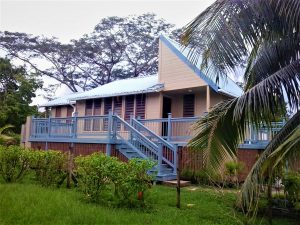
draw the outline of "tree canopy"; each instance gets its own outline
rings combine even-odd
[[[72,40],[67,44],[60,43],[58,39],[32,35],[24,33],[10,32],[0,32],[0,48],[6,52],[8,57],[21,60],[32,69],[42,75],[50,77],[67,86],[71,91],[76,92],[81,89],[85,90],[102,85],[117,79],[155,74],[158,70],[158,38],[160,34],[167,34],[172,36],[177,39],[180,32],[171,24],[162,19],[157,18],[154,14],[144,14],[139,16],[117,17],[110,17],[102,19],[95,27],[93,32],[85,35],[81,38],[77,40]]]
[[[21,126],[26,120],[27,116],[35,114],[37,111],[36,107],[30,106],[28,105],[32,102],[31,99],[35,96],[35,92],[37,88],[41,87],[41,82],[37,80],[35,74],[28,74],[24,68],[25,67],[14,67],[11,63],[9,59],[0,58],[0,118],[0,127],[4,127],[8,124],[13,125],[14,132],[20,132]]]

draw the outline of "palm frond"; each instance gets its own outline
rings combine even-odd
[[[220,0],[213,4],[191,22],[186,28],[182,40],[185,45],[191,44],[193,39],[199,35],[203,41],[200,46],[206,45],[205,54],[209,56],[210,63],[203,61],[201,66],[208,65],[215,71],[219,70],[223,72],[230,71],[241,64],[242,61],[249,56],[251,50],[256,46],[258,42],[277,40],[282,37],[286,37],[293,34],[298,35],[300,30],[298,18],[300,14],[299,5],[298,1],[294,0],[277,1],[271,0]],[[195,44],[191,46],[191,58],[197,59],[198,55],[203,57],[197,50],[197,46]],[[299,6],[294,10],[288,9],[287,5]],[[223,73],[216,73],[215,76],[218,76]],[[193,57],[193,53],[197,54]]]
[[[247,90],[267,77],[284,67],[288,65],[292,62],[300,59],[300,34],[293,34],[283,38],[279,38],[278,40],[270,42],[258,42],[256,46],[252,50],[248,59],[247,66],[244,75],[244,79],[246,82],[245,89]]]
[[[14,128],[14,126],[9,124],[7,125],[6,125],[2,127],[0,127],[0,135],[3,135],[3,132],[11,128]]]
[[[264,180],[263,174],[267,169],[276,167],[276,165],[280,162],[279,159],[283,160],[289,158],[285,156],[291,155],[293,151],[294,152],[299,151],[299,144],[300,136],[299,132],[300,116],[300,111],[298,111],[285,125],[273,139],[262,153],[248,175],[241,189],[240,200],[240,204],[246,212],[251,213],[256,213],[253,210],[257,204],[261,190],[260,186]]]

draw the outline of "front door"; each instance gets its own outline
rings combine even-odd
[[[168,118],[168,114],[171,113],[171,105],[172,103],[171,98],[165,97],[163,97],[163,112],[162,117],[164,118]],[[167,122],[163,122],[162,125],[162,136],[166,137],[168,134],[168,124]]]

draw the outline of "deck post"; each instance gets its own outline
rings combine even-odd
[[[172,115],[171,113],[168,113],[167,129],[167,141],[170,141],[171,139],[172,131],[172,127],[171,123]]]
[[[108,143],[106,145],[106,154],[107,156],[111,156],[111,150],[112,134],[111,136],[113,121],[113,115],[111,110],[110,109],[108,116]]]
[[[173,154],[174,158],[174,164],[173,173],[177,174],[177,169],[178,161],[177,163],[178,159],[177,155],[178,153],[177,154],[178,150],[178,144],[174,144],[174,154],[173,152],[174,156]]]
[[[162,143],[159,142],[158,145],[158,175],[160,175],[162,170],[162,165],[163,151],[163,147]]]
[[[77,113],[76,111],[73,115],[73,131],[72,129],[73,134],[71,135],[73,135],[73,139],[76,139],[77,135]]]

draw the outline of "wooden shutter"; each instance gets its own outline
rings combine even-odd
[[[109,113],[109,112],[112,108],[112,98],[105,98],[104,101],[104,115],[110,114]]]
[[[139,94],[141,95],[136,95],[136,116],[141,118],[142,119],[146,118],[145,117],[145,107],[146,95],[144,94]]]
[[[122,112],[122,97],[115,97],[114,100],[114,111],[117,115],[122,116],[121,114]]]
[[[190,94],[188,95],[184,95],[183,102],[183,117],[193,117],[194,115],[195,102],[195,98],[194,94]]]
[[[94,99],[94,104],[93,115],[101,115],[101,99]]]
[[[130,119],[130,115],[133,115],[134,113],[134,95],[129,95],[125,97],[125,118],[123,118],[127,121],[131,120]]]
[[[85,111],[85,115],[88,116],[92,115],[93,109],[93,100],[86,100]]]
[[[94,99],[93,115],[96,116],[102,115],[101,114],[101,99]],[[100,131],[100,123],[101,119],[98,117],[97,117],[93,119],[93,131]]]
[[[93,111],[93,100],[86,100],[85,109],[85,115],[87,116],[91,116]],[[91,130],[91,126],[92,120],[90,118],[86,118],[84,121],[84,129],[85,131],[89,131]]]
[[[61,117],[61,106],[57,106],[56,109],[55,113],[55,117]]]
[[[67,117],[72,117],[73,109],[73,107],[69,105],[68,107],[67,105]]]

